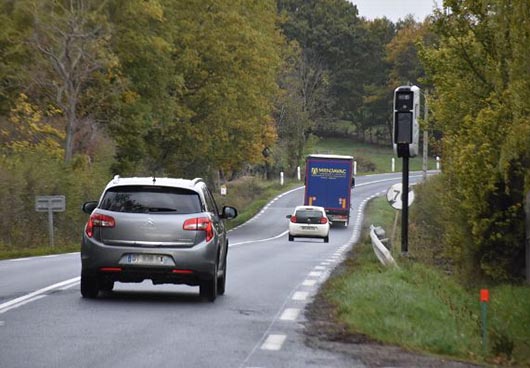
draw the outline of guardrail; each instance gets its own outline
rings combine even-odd
[[[384,241],[388,241],[388,239],[380,239],[377,233],[384,236],[384,230],[380,227],[376,227],[372,224],[370,227],[370,236],[372,244],[372,247],[374,251],[376,256],[383,265],[387,266],[391,266],[398,267],[395,261],[389,251],[382,242]]]

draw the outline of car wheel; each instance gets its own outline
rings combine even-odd
[[[220,295],[224,295],[225,291],[226,282],[227,266],[227,255],[226,253],[224,260],[223,271],[223,275],[219,277],[218,276],[217,285],[217,294]]]
[[[201,281],[200,286],[200,296],[210,302],[214,302],[217,296],[218,277],[217,276],[217,264],[215,267],[215,271],[210,279],[205,280]]]
[[[288,236],[288,240],[291,241],[295,240],[294,239],[294,236],[293,236],[289,234]]]
[[[103,291],[109,292],[113,290],[114,285],[114,281],[106,279],[100,279],[99,282],[99,289]]]
[[[329,243],[329,235],[325,237],[324,236],[324,241],[325,243]]]
[[[86,274],[82,272],[81,277],[80,287],[82,296],[84,298],[96,298],[99,292],[98,280],[97,277],[93,276],[86,275]]]

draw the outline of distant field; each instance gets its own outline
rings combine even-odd
[[[358,174],[365,174],[391,172],[392,164],[392,158],[395,158],[395,172],[402,172],[402,159],[394,155],[392,146],[389,143],[388,147],[355,142],[350,139],[334,138],[326,138],[318,141],[313,148],[313,151],[307,153],[335,154],[342,155],[352,155],[358,163]],[[418,171],[422,170],[422,157],[419,156],[411,159],[410,158],[409,167],[411,171]],[[436,168],[436,163],[433,158],[429,158],[428,165],[429,170]],[[369,163],[373,164],[375,170],[369,170],[364,167],[371,166]]]

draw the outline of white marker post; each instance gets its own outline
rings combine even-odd
[[[282,172],[284,171],[280,172],[280,183],[283,187],[284,183],[284,172]]]

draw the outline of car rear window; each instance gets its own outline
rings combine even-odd
[[[297,210],[295,214],[296,217],[302,219],[312,218],[316,218],[320,219],[322,216],[322,212],[318,210]]]
[[[102,200],[100,208],[111,211],[118,212],[138,213],[159,212],[166,212],[183,214],[200,213],[202,208],[199,194],[193,191],[180,188],[153,186],[119,186],[108,189]]]

